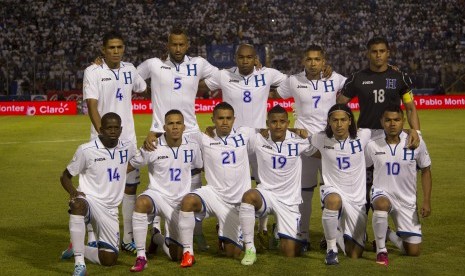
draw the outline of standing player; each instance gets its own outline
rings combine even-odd
[[[421,171],[421,178],[423,189],[423,204],[421,208],[421,216],[426,217],[430,215],[431,209],[431,193],[432,181],[430,168],[431,162],[425,143],[421,140],[419,147],[415,149],[406,148],[407,136],[402,130],[405,121],[401,107],[394,105],[386,108],[380,121],[384,129],[385,135],[368,143],[365,153],[368,165],[374,165],[374,178],[371,193],[373,212],[372,224],[375,237],[377,252],[377,263],[388,266],[388,255],[385,243],[388,226],[388,215],[391,215],[397,230],[397,235],[391,234],[394,238],[394,243],[409,256],[419,256],[420,248],[422,232],[417,211],[417,171],[419,167]]]
[[[275,105],[268,113],[267,124],[269,131],[269,138],[265,139],[259,133],[251,142],[251,148],[256,154],[258,162],[258,172],[261,182],[256,189],[250,189],[243,195],[239,216],[245,244],[245,255],[241,262],[244,265],[252,265],[256,260],[256,251],[254,243],[254,230],[255,214],[260,217],[273,212],[277,219],[277,228],[280,239],[280,247],[285,256],[292,257],[300,255],[301,249],[300,217],[299,206],[302,202],[300,181],[302,168],[300,155],[309,148],[310,144],[308,140],[303,140],[287,130],[289,123],[287,111],[279,105]]]
[[[126,181],[126,172],[129,160],[134,154],[135,147],[130,141],[126,142],[118,139],[122,133],[121,118],[117,113],[108,113],[101,117],[101,125],[98,138],[94,139],[87,143],[79,146],[72,160],[64,171],[60,179],[62,186],[70,195],[69,208],[70,217],[69,226],[75,261],[74,275],[86,275],[85,257],[92,262],[107,266],[111,266],[116,263],[118,255],[119,233],[118,207],[122,200]],[[84,245],[86,226],[89,222],[94,226],[98,248]],[[79,185],[76,189],[73,185],[71,178],[79,174]]]
[[[124,40],[119,32],[110,32],[104,35],[103,40],[102,54],[104,55],[104,59],[101,65],[94,64],[85,69],[83,83],[83,96],[87,104],[90,118],[92,123],[91,130],[91,138],[94,139],[98,136],[101,123],[101,115],[110,112],[116,112],[122,119],[122,130],[121,139],[131,141],[136,148],[137,144],[132,111],[132,91],[137,92],[144,92],[146,89],[146,83],[139,75],[136,69],[131,63],[123,62],[122,58],[125,48]],[[122,207],[124,231],[121,243],[122,249],[128,251],[135,253],[135,247],[133,242],[132,229],[132,214],[136,198],[137,185],[139,184],[139,171],[137,170],[128,175]],[[92,235],[89,231],[89,240],[92,241]]]
[[[337,104],[330,108],[327,117],[328,122],[324,132],[315,133],[311,139],[312,145],[318,149],[322,157],[322,174],[325,185],[320,188],[321,201],[323,206],[322,221],[325,238],[327,242],[327,253],[324,262],[329,265],[338,264],[338,252],[336,242],[349,257],[356,258],[361,257],[364,248],[367,216],[365,209],[366,197],[366,177],[364,149],[371,135],[370,130],[361,128],[357,133],[356,123],[352,112],[347,105]],[[343,233],[344,241],[339,240]]]
[[[234,117],[234,109],[227,102],[222,102],[214,107],[212,121],[215,126],[214,132],[216,136],[212,138],[204,134],[201,139],[201,147],[203,156],[205,173],[207,184],[184,197],[181,204],[181,210],[179,216],[179,227],[181,242],[183,246],[183,255],[181,267],[191,267],[195,262],[192,244],[192,236],[196,219],[201,220],[206,216],[215,215],[219,223],[218,235],[220,240],[223,241],[226,255],[230,257],[239,257],[242,247],[242,241],[239,220],[239,207],[243,194],[251,188],[249,164],[247,151],[250,137],[256,133],[248,128],[233,129]]]
[[[325,53],[322,47],[317,45],[311,45],[305,50],[302,61],[305,68],[303,72],[289,77],[278,87],[277,91],[280,97],[285,98],[294,98],[296,118],[294,127],[307,130],[311,134],[317,133],[324,130],[326,125],[328,111],[336,102],[336,95],[342,88],[346,79],[345,77],[333,71],[328,78],[322,77],[322,73],[326,65],[326,60]],[[312,211],[312,201],[314,189],[318,183],[318,170],[321,176],[321,160],[307,155],[302,155],[302,178],[301,182],[302,188],[302,196],[303,202],[300,206],[302,239],[304,240],[304,250],[309,250],[309,237],[310,219]]]
[[[180,245],[177,226],[178,220],[178,212],[182,198],[191,190],[191,168],[202,168],[202,160],[199,145],[182,137],[185,126],[182,113],[177,110],[169,110],[165,116],[164,135],[158,138],[157,149],[151,152],[141,148],[140,154],[130,160],[130,167],[139,168],[148,164],[150,183],[148,189],[141,194],[137,199],[133,217],[134,239],[137,250],[137,257],[135,265],[129,270],[133,272],[141,272],[147,265],[146,250],[145,245],[148,227],[148,222],[152,222],[156,215],[162,215],[165,219],[166,240],[169,244],[169,249],[165,244],[165,239],[159,234],[152,235],[152,242],[164,247],[165,251],[172,260],[177,260],[181,258],[182,252]]]
[[[144,143],[144,147],[149,151],[153,151],[155,147],[153,143],[163,132],[164,116],[169,110],[174,109],[180,110],[184,116],[186,129],[184,133],[189,136],[200,136],[200,131],[195,114],[195,100],[200,80],[209,77],[218,70],[202,57],[191,57],[186,55],[189,48],[189,40],[184,30],[177,28],[173,28],[168,37],[167,49],[169,54],[166,60],[155,58],[148,59],[138,66],[137,70],[144,79],[151,79],[152,122],[150,131]],[[200,222],[196,227],[195,233],[199,246],[203,250],[209,249],[204,240]],[[199,172],[192,178],[192,189],[199,188],[202,184]]]
[[[234,109],[236,118],[234,124],[235,129],[242,126],[258,129],[266,127],[266,122],[267,102],[270,92],[270,87],[274,87],[278,86],[285,80],[287,76],[275,69],[263,67],[258,70],[254,70],[257,63],[257,54],[255,48],[249,44],[242,44],[237,48],[235,58],[236,66],[229,69],[225,69],[218,71],[209,78],[204,81],[210,90],[216,90],[221,89],[223,101],[230,103]],[[258,184],[260,181],[257,172],[257,162],[255,154],[249,154],[249,160],[252,171],[252,176]],[[260,219],[259,233],[267,232],[267,217]]]

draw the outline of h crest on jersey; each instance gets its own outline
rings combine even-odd
[[[396,89],[396,79],[388,79],[387,77],[386,82],[386,89]]]

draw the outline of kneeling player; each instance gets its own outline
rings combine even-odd
[[[377,252],[377,263],[388,266],[388,257],[385,242],[388,229],[388,216],[390,214],[397,229],[397,237],[393,232],[389,235],[398,248],[410,256],[418,256],[420,252],[421,236],[421,226],[418,218],[416,193],[417,189],[417,167],[421,170],[421,178],[423,189],[423,204],[421,210],[421,217],[430,216],[431,208],[430,202],[432,181],[430,168],[431,162],[424,140],[420,140],[420,146],[415,149],[410,149],[405,146],[408,141],[408,135],[402,131],[405,119],[401,107],[396,105],[386,108],[381,119],[381,123],[384,129],[385,135],[368,143],[365,154],[368,165],[374,165],[374,179],[371,194],[373,213],[372,224],[375,237]]]
[[[140,153],[130,160],[130,169],[149,165],[149,187],[137,199],[133,216],[133,232],[137,253],[136,263],[129,271],[134,272],[139,272],[144,270],[147,266],[146,250],[145,245],[148,227],[148,223],[152,223],[155,216],[161,216],[165,218],[166,244],[164,237],[155,231],[151,238],[151,246],[155,244],[161,246],[172,260],[181,259],[182,251],[177,228],[180,205],[182,198],[191,190],[191,169],[202,167],[202,160],[199,145],[195,142],[189,141],[182,136],[185,128],[184,118],[180,110],[169,110],[165,116],[164,134],[158,138],[157,147],[154,151],[147,151],[141,148]]]
[[[101,119],[102,124],[98,138],[79,146],[72,160],[67,167],[60,178],[62,186],[70,195],[69,207],[70,217],[69,226],[75,261],[74,275],[86,275],[85,257],[92,262],[107,266],[111,266],[116,263],[118,255],[119,230],[118,207],[123,197],[126,179],[126,172],[129,159],[134,156],[134,145],[129,142],[125,142],[118,140],[122,130],[120,116],[115,113],[107,113]],[[84,245],[86,229],[86,223],[91,223],[96,233],[98,248]],[[79,174],[79,187],[74,188],[71,178]]]

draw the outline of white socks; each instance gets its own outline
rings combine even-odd
[[[386,234],[388,226],[388,212],[384,211],[376,210],[373,213],[372,221],[372,225],[376,243],[377,253],[383,252],[387,252],[385,241],[386,239]]]
[[[86,228],[84,220],[84,216],[78,215],[70,215],[69,222],[69,228],[71,240],[74,252],[75,264],[85,264],[84,257],[84,247]]]
[[[195,226],[195,221],[194,212],[186,212],[180,211],[179,214],[179,221],[178,225],[179,229],[180,241],[183,247],[183,253],[189,251],[191,255],[194,255],[193,248],[193,234]]]
[[[322,223],[324,231],[325,238],[327,242],[327,251],[331,250],[331,248],[334,252],[338,252],[337,248],[336,243],[338,232],[338,216],[339,212],[337,211],[331,210],[324,208],[322,214]]]
[[[142,256],[142,257],[146,257],[146,240],[148,228],[148,221],[147,217],[148,217],[146,213],[143,213],[133,212],[132,218],[133,232],[134,242],[136,247],[137,253],[137,257]]]
[[[242,230],[243,238],[246,250],[251,249],[255,254],[256,250],[254,244],[254,236],[255,214],[255,209],[253,205],[246,203],[241,203],[240,208],[239,216],[240,224]]]
[[[122,239],[124,243],[128,243],[132,242],[133,238],[133,233],[132,218],[134,210],[136,199],[136,195],[132,195],[124,194],[122,202],[123,227],[123,239]]]

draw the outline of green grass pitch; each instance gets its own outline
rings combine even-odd
[[[203,227],[211,248],[209,252],[196,252],[197,262],[191,269],[181,269],[178,263],[169,261],[160,251],[155,258],[149,258],[149,266],[143,274],[170,275],[315,275],[319,274],[374,275],[387,273],[395,275],[462,275],[464,267],[464,243],[465,217],[462,213],[464,209],[465,191],[464,181],[465,177],[465,130],[463,121],[465,110],[419,110],[423,136],[427,143],[433,163],[432,216],[422,220],[423,242],[421,256],[416,258],[400,256],[397,250],[390,246],[390,266],[386,268],[375,264],[375,253],[366,250],[362,259],[353,260],[340,256],[340,266],[326,267],[323,262],[324,253],[318,249],[318,242],[323,235],[321,223],[321,212],[318,193],[314,196],[311,226],[311,240],[312,250],[303,256],[296,258],[284,258],[275,250],[258,255],[258,262],[250,267],[243,267],[238,260],[228,259],[217,254],[216,245],[215,219],[207,219]],[[74,116],[0,117],[0,275],[70,275],[73,270],[73,260],[60,261],[60,252],[66,248],[69,241],[67,205],[68,196],[59,183],[59,177],[69,161],[78,145],[87,141],[89,137],[90,122],[87,116]],[[88,273],[98,275],[127,275],[136,258],[123,251],[116,266],[107,268],[88,263]],[[152,118],[148,115],[135,115],[139,146],[147,133]],[[211,124],[210,113],[198,116],[202,128]],[[139,193],[147,186],[147,171],[143,170]],[[369,218],[368,235],[372,239],[371,214]]]

